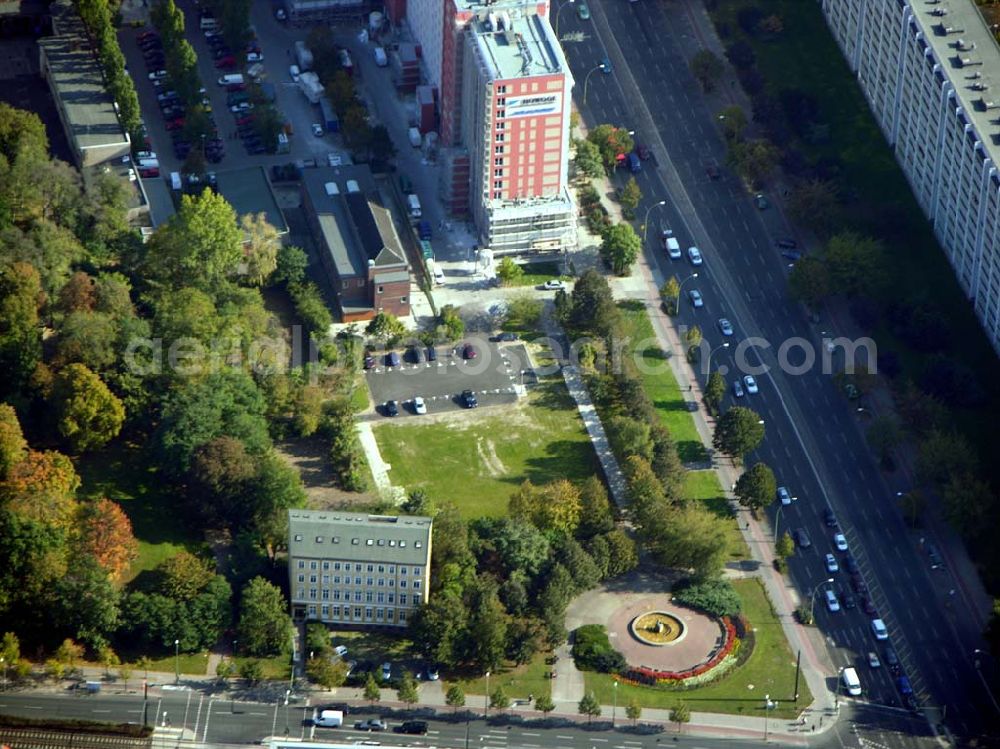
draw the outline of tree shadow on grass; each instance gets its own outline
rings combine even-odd
[[[563,440],[556,440],[548,444],[544,455],[536,455],[526,460],[523,475],[505,477],[500,480],[518,487],[526,479],[537,485],[564,478],[573,481],[583,480],[596,473],[600,476],[600,468],[590,442]]]

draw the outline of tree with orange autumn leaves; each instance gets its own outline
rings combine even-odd
[[[81,509],[81,517],[79,543],[80,550],[93,556],[101,567],[106,570],[114,581],[120,581],[132,562],[138,556],[138,544],[133,534],[130,520],[118,504],[104,497],[84,505]]]

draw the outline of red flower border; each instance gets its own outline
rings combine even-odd
[[[724,616],[721,620],[724,628],[725,641],[722,647],[707,661],[692,668],[681,671],[664,671],[643,667],[630,667],[618,676],[624,681],[640,684],[651,685],[664,681],[683,681],[704,674],[719,665],[732,651],[737,641],[736,627],[728,616]]]

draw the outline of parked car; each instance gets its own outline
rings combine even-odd
[[[823,509],[824,521],[827,527],[836,528],[839,524],[836,518],[835,514],[831,508],[828,507]]]
[[[839,564],[835,556],[831,553],[827,553],[825,556],[825,564],[827,572],[831,573],[835,573],[839,571]]]
[[[478,401],[473,391],[471,390],[464,390],[461,394],[460,398],[464,407],[469,409],[478,407]]]
[[[236,67],[236,62],[235,57],[231,56],[225,56],[215,62],[215,67],[219,69],[231,69]]]
[[[422,415],[427,413],[426,403],[423,397],[419,396],[414,396],[413,403],[414,413],[418,415]]]
[[[397,401],[393,400],[390,400],[385,403],[385,412],[387,416],[392,417],[396,417],[399,413],[399,409]]]
[[[293,82],[298,83],[301,72],[299,66],[294,64],[289,67],[289,74]]]
[[[643,144],[636,144],[634,149],[639,158],[644,161],[651,159],[651,153],[649,147]]]
[[[720,318],[717,323],[721,333],[725,336],[729,337],[734,335],[734,330],[732,325],[730,321],[726,318]]]
[[[398,352],[393,351],[388,353],[385,358],[386,366],[392,367],[396,367],[400,366],[400,356]]]
[[[426,352],[427,357],[427,361],[432,362],[437,361],[437,351],[435,347],[429,346]]]
[[[565,289],[565,284],[562,280],[556,279],[551,279],[544,282],[541,287],[544,290],[550,291],[553,290],[561,290]]]
[[[755,379],[752,375],[745,375],[743,379],[746,389],[749,394],[757,394],[759,391],[759,389]]]
[[[694,246],[688,248],[687,254],[690,262],[695,266],[701,266],[703,263],[703,258],[699,248]]]
[[[406,358],[413,363],[423,363],[425,359],[423,347],[412,345],[407,349]]]
[[[462,353],[463,358],[467,360],[471,360],[477,358],[478,353],[474,345],[470,343],[466,343],[463,348]]]
[[[799,246],[796,240],[792,238],[780,238],[775,240],[775,244],[778,248],[783,249],[795,249]]]
[[[167,78],[167,71],[163,69],[153,71],[148,74],[148,79],[152,81],[159,81]]]
[[[834,544],[838,551],[846,552],[848,550],[848,546],[846,538],[843,533],[836,533],[833,538]]]
[[[742,382],[739,378],[738,378],[733,381],[732,387],[733,395],[738,398],[743,397],[745,393]]]
[[[873,651],[869,651],[867,655],[867,659],[868,663],[871,668],[879,668],[881,665],[881,661],[877,653]]]
[[[793,500],[787,488],[783,486],[779,486],[777,489],[777,498],[781,505],[786,506],[791,504]]]
[[[699,290],[695,289],[691,289],[688,293],[689,298],[691,303],[694,308],[702,308],[704,304],[703,298]]]
[[[370,720],[356,722],[354,726],[355,730],[368,731],[383,731],[387,729],[387,724],[381,719],[368,719]]]
[[[319,137],[323,137],[324,133],[323,127],[318,123],[313,123],[311,126],[311,131],[314,136]]]
[[[381,673],[382,679],[385,683],[391,681],[392,677],[392,666],[391,662],[386,662],[382,664]]]
[[[877,640],[887,640],[889,637],[887,628],[883,620],[879,618],[871,619],[871,627],[874,635]]]

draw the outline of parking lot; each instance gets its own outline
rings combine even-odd
[[[396,352],[401,360],[398,366],[386,366],[388,353],[381,353],[375,357],[375,366],[366,370],[367,382],[378,413],[385,417],[385,403],[396,400],[399,404],[399,416],[415,416],[413,397],[423,396],[429,415],[464,408],[460,395],[465,390],[472,390],[481,406],[492,406],[515,402],[517,398],[516,388],[525,377],[533,379],[527,354],[523,345],[503,346],[480,339],[472,342],[478,355],[473,359],[463,358],[463,343],[454,348],[436,346],[436,361],[427,361],[426,349],[421,352],[420,361],[416,361],[413,349]]]

